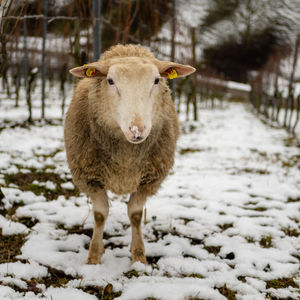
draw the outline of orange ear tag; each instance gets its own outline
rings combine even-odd
[[[95,68],[88,68],[86,71],[86,76],[90,77],[94,76],[96,71]]]
[[[168,70],[167,71],[169,79],[173,79],[177,77],[178,75],[176,70],[172,68]]]

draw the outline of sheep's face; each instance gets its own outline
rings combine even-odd
[[[107,74],[106,85],[105,87],[109,96],[111,104],[114,108],[112,115],[113,118],[118,124],[128,141],[132,143],[141,143],[147,138],[151,130],[152,126],[155,102],[159,101],[159,85],[160,75],[156,66],[148,63],[140,64],[142,63],[128,62],[124,63],[118,63],[111,66]]]
[[[72,74],[79,77],[106,77],[100,86],[104,89],[101,93],[106,95],[108,108],[106,111],[122,131],[129,142],[136,144],[143,142],[148,136],[151,130],[161,99],[160,95],[161,91],[161,77],[167,77],[170,70],[175,70],[178,77],[187,75],[196,71],[192,67],[173,63],[134,57],[124,57],[112,59],[104,64],[101,61],[70,70]]]

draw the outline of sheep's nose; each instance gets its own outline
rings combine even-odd
[[[130,126],[129,129],[132,135],[131,140],[135,142],[142,141],[144,139],[144,135],[143,135],[145,128],[145,126],[140,126],[132,125],[134,126]]]
[[[139,136],[141,136],[145,128],[145,126],[141,127],[143,126],[139,126],[133,125],[134,126],[130,126],[129,129],[133,135],[137,138]]]

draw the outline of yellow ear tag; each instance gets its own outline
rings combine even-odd
[[[178,75],[176,70],[172,68],[168,70],[167,71],[169,79],[173,79],[177,77]]]
[[[96,71],[95,68],[88,68],[86,71],[86,76],[90,77],[94,76]]]

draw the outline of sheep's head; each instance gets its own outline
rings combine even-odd
[[[106,96],[108,107],[105,111],[109,116],[120,128],[129,142],[137,144],[143,142],[148,136],[151,130],[157,108],[162,100],[161,94],[163,87],[161,83],[163,77],[167,77],[172,73],[171,77],[182,77],[191,74],[196,70],[192,67],[187,65],[183,65],[171,62],[139,57],[120,57],[96,62],[69,70],[74,76],[81,77],[87,77],[93,80],[99,77],[103,79],[101,83],[101,94]]]

